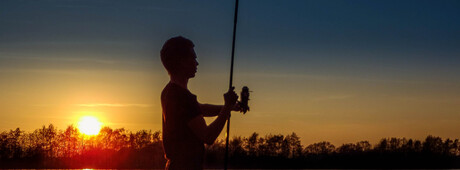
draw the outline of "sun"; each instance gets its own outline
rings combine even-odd
[[[80,131],[82,133],[86,135],[97,135],[101,129],[102,123],[97,120],[98,119],[92,116],[85,116],[81,118],[78,124],[78,128]]]

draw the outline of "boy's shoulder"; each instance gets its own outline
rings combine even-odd
[[[164,98],[177,97],[181,98],[185,97],[194,96],[196,95],[191,94],[188,90],[183,88],[176,84],[172,83],[168,83],[163,90],[161,95],[163,99]]]

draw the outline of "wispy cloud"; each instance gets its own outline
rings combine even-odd
[[[77,104],[77,106],[84,107],[152,107],[152,105],[146,104],[127,104],[111,103],[93,103],[91,104]]]

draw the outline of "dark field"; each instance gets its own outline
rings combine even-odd
[[[273,169],[294,168],[298,169],[313,168],[437,168],[460,168],[460,143],[458,139],[443,139],[439,137],[429,136],[423,141],[401,138],[383,138],[377,144],[372,145],[367,141],[363,141],[335,146],[325,141],[303,146],[301,144],[300,138],[294,133],[287,135],[269,135],[262,137],[255,132],[249,137],[234,137],[229,143],[229,167],[234,169],[245,168],[268,168]],[[112,129],[108,127],[104,127],[97,136],[87,136],[80,134],[77,128],[70,126],[64,130],[58,130],[52,125],[48,125],[29,133],[16,129],[0,133],[0,168],[44,169],[49,168],[102,168],[106,169],[121,168],[131,169],[135,168],[162,169],[165,164],[160,131],[155,132],[144,130],[136,132],[131,132],[124,129]],[[225,144],[222,140],[206,147],[205,168],[223,168]]]

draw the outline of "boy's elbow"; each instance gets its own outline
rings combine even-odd
[[[204,141],[204,143],[208,145],[212,145],[215,141],[215,139],[210,138],[206,138]]]
[[[215,142],[213,141],[206,141],[205,144],[210,145],[211,145]]]
[[[212,135],[209,133],[205,136],[204,141],[204,143],[208,145],[211,145],[216,141],[217,137],[217,136]]]

